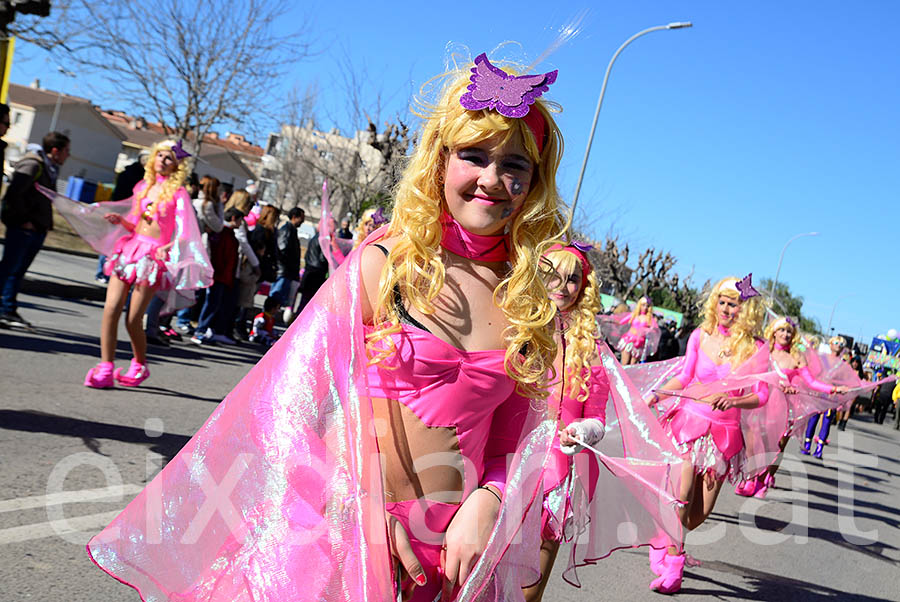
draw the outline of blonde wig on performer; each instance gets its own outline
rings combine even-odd
[[[375,310],[375,330],[369,335],[368,346],[371,362],[378,362],[392,354],[395,348],[389,335],[400,331],[399,317],[394,304],[394,287],[399,286],[402,297],[425,315],[434,313],[433,302],[444,285],[445,272],[440,250],[442,227],[439,220],[446,206],[443,196],[444,171],[451,149],[496,138],[501,145],[513,140],[521,141],[535,167],[530,190],[521,208],[509,224],[511,270],[494,291],[494,301],[511,323],[507,333],[506,372],[518,383],[521,394],[537,397],[546,397],[545,383],[552,369],[556,346],[549,324],[557,311],[549,299],[539,270],[539,259],[553,238],[561,236],[563,219],[559,212],[560,203],[555,177],[562,153],[562,136],[549,111],[547,101],[539,98],[531,107],[530,111],[539,111],[546,123],[546,139],[541,153],[531,131],[522,119],[509,118],[490,110],[469,111],[458,101],[470,83],[470,64],[460,69],[436,78],[427,87],[444,81],[440,98],[435,105],[417,102],[423,123],[418,143],[395,190],[395,203],[387,236],[396,236],[400,239],[390,252],[382,274]]]
[[[797,330],[793,324],[784,317],[781,317],[769,323],[764,332],[764,337],[768,343],[770,352],[775,349],[775,332],[781,328],[786,328],[791,332],[791,336],[789,346],[789,352],[793,359],[799,364],[805,363],[803,356],[797,344],[799,338],[797,335]]]
[[[729,351],[732,358],[731,365],[735,368],[751,357],[757,350],[756,340],[761,338],[761,326],[765,317],[765,307],[761,296],[756,296],[741,302],[739,291],[736,286],[738,279],[734,277],[726,277],[718,282],[712,289],[704,303],[703,310],[704,320],[700,328],[709,335],[714,334],[718,325],[717,311],[716,307],[720,296],[724,296],[728,298],[739,302],[740,308],[737,318],[730,329],[730,335],[723,351]]]
[[[173,200],[175,192],[184,184],[191,170],[189,157],[177,162],[177,166],[164,183],[158,197],[157,201],[153,203],[149,214],[151,218],[161,211],[163,216]],[[141,203],[147,196],[151,188],[156,184],[157,174],[155,170],[155,159],[160,152],[175,153],[172,149],[176,144],[172,139],[156,143],[151,149],[149,157],[145,165],[145,172],[143,180],[146,184],[140,193],[135,197],[131,211],[136,215],[140,213]]]
[[[356,232],[354,248],[358,247],[367,236],[369,232],[368,228],[374,225],[373,216],[378,208],[372,207],[363,212],[357,227]]]
[[[846,339],[843,336],[837,335],[829,338],[829,345],[836,344],[843,348],[847,347]]]
[[[635,305],[631,315],[631,323],[634,324],[636,318],[641,315],[640,311],[642,306],[647,307],[647,312],[648,322],[652,322],[653,316],[653,307],[652,303],[647,296],[642,296]]]
[[[565,370],[564,395],[585,403],[589,394],[589,381],[593,360],[597,350],[597,342],[600,337],[596,316],[602,309],[599,290],[599,282],[591,266],[588,266],[587,282],[582,284],[582,290],[577,300],[563,315],[565,330]],[[552,264],[564,284],[569,275],[582,272],[581,261],[576,255],[563,249],[548,252],[545,256]]]

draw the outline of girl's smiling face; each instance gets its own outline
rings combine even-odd
[[[491,235],[500,233],[521,208],[529,191],[534,167],[521,141],[516,137],[501,145],[497,136],[484,141],[447,150],[444,181],[444,196],[449,214],[466,230],[477,235]]]

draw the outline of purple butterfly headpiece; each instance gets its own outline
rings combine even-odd
[[[591,244],[575,240],[569,242],[569,246],[573,247],[585,254],[590,251],[595,247]]]
[[[798,326],[797,322],[791,317],[787,316],[786,315],[785,320],[796,332],[798,330]]]
[[[491,109],[509,118],[523,118],[535,137],[539,152],[543,151],[546,125],[540,112],[530,112],[530,106],[556,81],[558,69],[544,74],[514,76],[491,64],[484,52],[475,58],[470,79],[472,83],[467,87],[468,91],[460,97],[460,105],[469,110]]]
[[[371,215],[371,219],[375,227],[379,227],[388,221],[388,220],[384,213],[383,207],[378,207],[378,209]]]
[[[176,161],[180,161],[192,155],[186,151],[183,147],[183,140],[178,140],[175,145],[173,145],[171,149],[174,153]]]
[[[749,299],[761,295],[752,285],[752,273],[748,273],[744,278],[736,282],[735,285],[739,293],[741,302]]]

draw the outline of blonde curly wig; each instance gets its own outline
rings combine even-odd
[[[806,363],[797,344],[798,340],[796,328],[786,318],[782,317],[769,323],[764,332],[764,337],[768,343],[770,351],[774,350],[776,342],[775,339],[775,332],[781,328],[785,328],[789,330],[791,334],[789,346],[789,353],[798,365]]]
[[[565,352],[564,395],[582,402],[587,401],[589,394],[589,383],[594,355],[596,354],[597,342],[600,337],[596,316],[602,308],[599,290],[599,282],[592,269],[588,266],[589,272],[580,294],[574,304],[563,313],[565,344]],[[571,273],[582,273],[580,259],[574,254],[563,249],[548,252],[545,256],[564,284]]]
[[[380,362],[396,351],[391,336],[400,331],[399,317],[394,304],[394,287],[398,286],[403,298],[423,314],[433,314],[435,300],[444,285],[445,272],[440,246],[442,234],[441,215],[446,209],[443,188],[444,172],[448,154],[452,149],[497,137],[504,144],[513,139],[521,140],[535,168],[532,184],[522,207],[509,224],[511,269],[494,291],[494,301],[503,311],[510,325],[507,330],[506,371],[517,383],[520,393],[532,397],[546,397],[546,382],[552,373],[556,347],[550,324],[556,313],[540,274],[539,259],[555,238],[561,236],[564,220],[559,212],[560,203],[555,177],[562,153],[563,139],[544,99],[538,99],[529,110],[541,112],[546,124],[546,140],[541,153],[531,131],[521,119],[508,118],[491,110],[469,111],[460,105],[459,99],[470,83],[470,65],[434,79],[423,88],[423,93],[436,82],[444,81],[438,102],[432,105],[417,100],[418,112],[424,120],[418,143],[394,192],[395,203],[387,236],[399,239],[390,252],[382,272],[373,321],[375,328],[368,338],[367,345],[371,363]]]
[[[150,216],[154,218],[158,212],[162,215],[166,215],[169,205],[173,204],[176,191],[183,185],[191,171],[191,167],[189,157],[177,162],[177,167],[164,183],[157,199],[152,206]],[[177,143],[172,140],[157,142],[151,149],[150,155],[145,166],[145,172],[143,180],[145,185],[139,194],[135,196],[133,204],[132,211],[135,215],[140,215],[142,202],[147,196],[151,188],[156,184],[157,176],[155,169],[155,161],[158,154],[162,152],[173,153],[172,148]]]
[[[717,312],[716,307],[720,296],[724,296],[730,299],[739,301],[740,309],[736,319],[730,329],[730,335],[723,351],[729,352],[733,359],[732,366],[735,368],[751,357],[757,351],[757,340],[762,338],[761,326],[765,317],[765,306],[761,296],[756,296],[741,302],[736,285],[739,279],[732,277],[726,277],[721,280],[712,288],[703,305],[703,312],[704,320],[700,328],[709,335],[715,334],[718,324]]]

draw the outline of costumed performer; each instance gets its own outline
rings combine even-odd
[[[654,391],[650,398],[650,404],[665,400],[665,411],[659,418],[686,458],[680,498],[688,502],[680,511],[683,525],[688,531],[697,528],[709,517],[726,477],[733,482],[757,474],[769,466],[777,454],[777,443],[783,431],[787,412],[783,398],[773,405],[769,386],[758,377],[768,372],[768,349],[760,338],[765,309],[749,275],[742,280],[732,277],[723,278],[712,289],[704,304],[702,325],[690,335],[685,357],[676,375]],[[685,560],[683,541],[675,541],[665,554],[654,547],[650,553],[651,568],[659,577],[651,583],[650,588],[665,593],[680,591]]]
[[[354,248],[358,247],[367,237],[379,227],[389,221],[384,214],[384,210],[381,206],[377,208],[370,208],[364,211],[358,224],[354,239]]]
[[[135,185],[133,196],[127,200],[84,205],[48,190],[42,190],[81,237],[100,253],[107,255],[104,272],[109,278],[101,325],[101,361],[88,371],[83,384],[93,388],[110,388],[117,382],[123,386],[136,387],[149,376],[146,353],[147,343],[141,320],[154,294],[162,298],[160,313],[165,314],[192,304],[194,290],[208,287],[212,281],[212,270],[188,193],[183,185],[191,170],[188,152],[183,149],[181,141],[162,141],[152,147],[143,180]],[[129,292],[131,293],[126,323],[134,356],[126,372],[114,368],[118,326]]]
[[[810,455],[812,443],[816,443],[815,450],[811,453],[815,458],[822,459],[823,447],[828,444],[831,424],[837,416],[837,409],[832,408],[826,411],[812,415],[808,420],[805,437],[800,450],[801,455]],[[842,360],[842,353],[846,346],[846,340],[840,335],[829,338],[829,354],[832,360],[831,365]],[[818,435],[814,436],[820,417],[823,419]]]
[[[810,401],[816,412],[833,408],[842,404],[843,400],[836,397],[824,398],[798,394],[804,391],[812,391],[832,396],[847,392],[847,387],[830,385],[815,378],[810,371],[806,358],[802,351],[795,322],[788,317],[781,317],[771,322],[766,328],[764,335],[769,347],[772,366],[781,378],[780,387],[787,397],[789,414],[785,432],[779,443],[779,449],[782,454],[795,428],[795,424],[811,414]],[[777,460],[763,473],[756,478],[739,483],[734,490],[737,495],[764,498],[768,489],[773,487],[778,466]]]
[[[462,600],[521,600],[521,586],[537,581],[536,544],[540,518],[540,474],[555,428],[544,416],[547,382],[557,350],[551,329],[555,311],[540,277],[538,259],[563,228],[555,176],[563,141],[545,100],[538,98],[556,78],[556,73],[526,76],[527,91],[497,100],[479,85],[481,73],[510,78],[480,54],[473,69],[448,73],[438,101],[426,107],[418,144],[397,187],[392,223],[376,232],[336,270],[291,327],[217,409],[207,423],[120,516],[88,544],[92,556],[103,569],[140,590],[145,599],[192,600],[434,600],[440,596]],[[228,486],[214,497],[221,511],[201,512],[209,491]]]
[[[541,581],[524,589],[527,602],[541,601],[562,540],[571,542],[572,554],[563,578],[578,587],[576,568],[603,558],[616,549],[646,545],[667,529],[676,540],[682,531],[675,504],[670,502],[679,491],[681,457],[665,435],[659,423],[633,387],[629,387],[621,367],[603,341],[595,316],[601,309],[598,281],[586,253],[591,246],[575,241],[565,245],[556,243],[544,257],[549,264],[548,292],[559,312],[558,335],[563,363],[560,381],[547,403],[561,430],[554,440],[550,458],[544,470],[540,554]],[[608,403],[611,421],[609,443],[599,461],[582,443],[596,449],[605,435]],[[611,392],[609,370],[617,387]]]
[[[621,363],[626,366],[639,363],[655,353],[660,337],[660,330],[654,316],[652,303],[648,297],[642,296],[635,305],[631,313],[605,316],[600,317],[605,335],[621,354]]]

